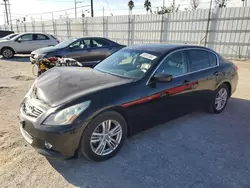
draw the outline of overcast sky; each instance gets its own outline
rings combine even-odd
[[[54,12],[54,16],[58,18],[61,15],[65,17],[66,11],[56,12],[55,11],[66,9],[74,8],[74,4],[75,0],[10,0],[12,16],[12,20],[24,17],[26,15],[41,13],[48,12]],[[128,0],[94,0],[94,8],[95,16],[102,16],[103,12],[101,11],[104,6],[105,13],[105,17],[111,14],[116,15],[128,14]],[[89,11],[90,7],[90,0],[77,0],[77,8],[78,16],[80,16],[83,10],[86,16],[90,15]],[[144,0],[134,0],[135,6],[133,10],[133,14],[146,14],[144,7]],[[182,10],[190,6],[189,0],[176,0],[176,5],[180,4]],[[157,8],[156,7],[162,6],[163,0],[151,0],[152,8],[154,12]],[[229,7],[236,6],[242,6],[242,0],[231,0],[228,4]],[[208,8],[210,0],[200,0],[200,8]],[[4,23],[4,17],[3,15],[4,11],[4,7],[5,6],[1,5],[0,24]],[[74,9],[67,11],[68,16],[73,17],[74,15]],[[41,19],[41,15],[32,15],[33,19],[37,20]],[[53,16],[50,14],[42,14],[43,18],[46,19]],[[165,0],[166,7],[171,4],[172,0]],[[248,5],[250,5],[250,0],[248,0]],[[87,7],[80,7],[85,6]]]

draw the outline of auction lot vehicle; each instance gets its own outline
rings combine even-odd
[[[10,40],[10,39],[15,37],[16,36],[20,34],[15,33],[11,33],[13,34],[10,34],[2,38],[0,38],[0,40]]]
[[[83,65],[75,60],[70,58],[64,58],[48,57],[50,58],[45,58],[39,59],[37,63],[33,65],[33,69],[32,71],[34,76],[38,76],[37,77],[44,73],[48,70],[56,66],[71,66],[82,67]]]
[[[20,34],[10,39],[2,40],[0,40],[0,52],[3,57],[8,59],[14,57],[15,54],[28,54],[32,52],[33,50],[44,47],[49,46],[53,46],[57,44],[58,44],[58,40],[54,37],[52,35],[40,33],[23,33],[25,34]]]
[[[223,111],[230,96],[235,92],[238,81],[237,67],[233,63],[226,60],[215,52],[207,48],[195,46],[156,44],[141,45],[126,47],[113,54],[93,68],[61,67],[50,69],[39,77],[26,95],[20,106],[21,132],[26,141],[36,148],[38,152],[46,156],[64,158],[71,157],[76,153],[83,154],[86,158],[96,161],[105,160],[115,155],[121,147],[126,137],[145,129],[178,117],[196,109],[205,109],[212,113],[219,113]]]
[[[98,37],[83,37],[85,38],[81,38],[77,39],[78,38],[71,39],[64,41],[57,45],[53,47],[48,47],[36,50],[31,53],[31,55],[30,59],[31,63],[36,63],[39,59],[43,58],[54,57],[59,57],[59,58],[63,57],[75,59],[75,60],[80,62],[84,62],[83,66],[94,67],[100,61],[104,59],[111,54],[119,50],[125,46],[119,44],[106,38]]]
[[[14,33],[13,31],[0,30],[0,38],[2,38],[6,36]]]

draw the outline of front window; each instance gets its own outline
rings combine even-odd
[[[21,41],[32,41],[33,39],[33,35],[31,34],[27,34],[25,35],[24,35],[20,37],[21,39]]]
[[[143,51],[137,50],[128,49],[126,50],[121,50],[115,53],[104,60],[93,69],[112,74],[119,76],[130,78],[140,78],[144,76],[145,74],[159,58],[161,54],[160,53]]]
[[[91,48],[91,44],[90,39],[82,39],[80,40],[79,40],[73,43],[69,46],[69,48],[74,49],[76,50],[81,49]]]
[[[188,64],[186,56],[184,52],[185,51],[178,51],[180,52],[175,52],[168,56],[162,63],[157,70],[156,73],[164,73],[169,74],[175,77],[186,73],[188,72]]]

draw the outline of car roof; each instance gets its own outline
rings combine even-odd
[[[167,53],[174,50],[180,49],[191,48],[195,48],[211,50],[212,51],[211,49],[200,46],[195,45],[191,45],[175,44],[138,44],[140,45],[135,45],[126,47],[125,49],[143,50],[147,51],[163,53]]]
[[[24,32],[26,33],[21,33],[18,35],[29,34],[38,34],[47,35],[51,35],[49,34],[37,32]]]

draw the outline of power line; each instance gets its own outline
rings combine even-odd
[[[14,13],[14,15],[24,15],[28,16],[37,15],[49,14],[53,13],[66,11],[70,10],[74,10],[76,8],[70,8],[68,9],[63,9],[55,11],[46,12],[31,14],[18,14]],[[86,5],[77,7],[78,8],[82,8],[90,6],[91,5]]]
[[[110,8],[108,1],[109,0],[105,0],[108,8],[111,15],[113,15]]]
[[[72,3],[74,1],[70,1],[66,0],[68,1],[58,0],[39,0],[38,1],[47,2],[51,2],[55,3],[53,2],[58,3],[56,2],[60,3],[63,2],[67,3],[71,2]]]

